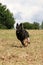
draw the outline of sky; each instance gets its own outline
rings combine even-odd
[[[1,2],[2,4],[7,6],[7,7],[13,14],[16,21],[16,23],[26,22],[30,22],[31,23],[35,21],[39,23],[41,23],[43,19],[43,0],[0,0],[0,4]]]

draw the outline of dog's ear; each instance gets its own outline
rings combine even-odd
[[[18,27],[18,22],[17,25]]]
[[[21,29],[23,29],[23,24],[21,22],[20,25]]]
[[[20,23],[20,27],[21,26],[24,24]]]
[[[18,26],[18,22],[16,25],[16,29]]]

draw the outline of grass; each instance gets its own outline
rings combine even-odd
[[[0,30],[0,65],[43,65],[43,30],[26,30],[29,32],[30,36],[30,45],[29,43],[28,47],[23,47],[21,43],[16,37],[16,31],[14,30]]]

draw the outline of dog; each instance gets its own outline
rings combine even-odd
[[[27,45],[31,43],[30,42],[29,34],[24,28],[22,23],[18,24],[17,22],[16,29],[16,35],[18,39],[19,40],[20,40],[23,46],[25,47],[29,46]]]

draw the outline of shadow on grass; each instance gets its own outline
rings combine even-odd
[[[23,48],[23,46],[18,45],[20,46],[16,45],[11,45],[11,47],[19,48]]]

